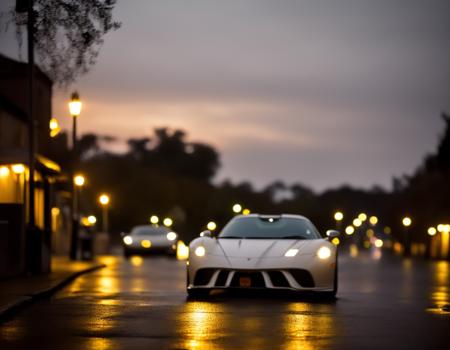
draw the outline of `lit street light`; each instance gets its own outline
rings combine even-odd
[[[367,215],[365,213],[361,213],[358,215],[358,219],[362,222],[363,222],[367,219]]]
[[[163,221],[164,226],[169,227],[171,227],[173,224],[173,220],[170,218],[165,218]]]
[[[72,132],[72,159],[71,178],[74,177],[75,172],[78,165],[77,154],[77,120],[81,112],[82,104],[80,100],[77,91],[71,94],[71,99],[69,103],[69,111],[72,118],[73,123]],[[70,253],[70,257],[73,261],[77,259],[78,243],[78,236],[79,220],[76,207],[77,205],[77,193],[75,180],[72,184],[72,203],[71,207],[72,225],[71,246]]]
[[[50,133],[50,137],[55,137],[59,134],[60,130],[61,130],[57,119],[55,118],[51,118],[49,124]]]
[[[217,228],[217,224],[215,222],[211,221],[209,223],[208,221],[207,228],[208,230],[213,231]]]
[[[239,204],[234,204],[232,208],[233,212],[237,214],[241,212],[242,210],[242,206]]]
[[[343,213],[339,211],[338,211],[334,213],[334,218],[336,222],[336,228],[339,232],[341,228],[341,224],[344,217]]]
[[[334,214],[334,219],[337,221],[342,221],[344,216],[342,212],[338,211]]]
[[[97,221],[96,217],[93,215],[91,215],[87,217],[87,221],[92,225],[94,225]]]
[[[109,232],[108,231],[108,212],[110,200],[110,198],[108,194],[101,194],[98,199],[99,202],[102,207],[102,231],[105,233]]]
[[[402,219],[402,224],[404,227],[404,255],[406,256],[410,256],[411,254],[411,238],[409,233],[408,235],[408,230],[412,223],[412,219],[410,217],[406,216]]]
[[[358,218],[357,218],[353,220],[353,226],[358,227],[360,227],[362,225],[362,221]]]
[[[352,235],[355,231],[354,227],[352,226],[347,226],[345,230],[345,233],[348,235]]]
[[[156,225],[158,224],[159,220],[158,216],[154,215],[153,214],[150,218],[150,220],[151,224]]]
[[[402,219],[402,223],[404,227],[409,227],[412,223],[412,221],[410,217],[405,217]]]
[[[74,184],[78,187],[82,187],[85,183],[85,177],[82,175],[76,175],[74,178]]]

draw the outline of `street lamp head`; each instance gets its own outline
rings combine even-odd
[[[336,213],[335,211],[334,218],[337,221],[342,221],[344,217],[343,213],[339,211],[337,211]]]
[[[242,210],[242,206],[239,204],[234,204],[232,208],[233,212],[237,214],[241,212]]]
[[[437,232],[436,228],[434,227],[429,227],[427,231],[428,235],[430,236],[434,236]]]
[[[208,222],[207,227],[207,228],[209,231],[213,231],[217,228],[217,224],[215,222],[212,221]]]
[[[82,187],[85,183],[85,178],[84,176],[79,174],[74,177],[74,184],[79,187]]]
[[[104,206],[107,206],[108,205],[110,201],[110,197],[106,194],[101,194],[99,197],[99,203]]]
[[[92,225],[94,225],[97,221],[96,217],[93,215],[91,215],[87,217],[87,221]]]
[[[412,221],[410,217],[404,217],[402,220],[402,222],[403,226],[408,227],[412,224]]]
[[[345,229],[345,233],[348,235],[352,235],[355,231],[354,227],[350,225],[351,226],[347,226]]]
[[[163,221],[164,226],[169,227],[171,227],[173,224],[173,220],[170,218],[165,218]]]
[[[60,127],[57,119],[55,118],[51,118],[49,123],[50,135],[52,138],[58,135],[60,131]]]
[[[360,227],[362,225],[362,221],[358,218],[355,218],[353,221],[353,226],[358,227]]]
[[[76,117],[80,115],[82,107],[82,103],[80,100],[78,92],[73,92],[75,93],[72,93],[71,99],[69,103],[69,109],[71,116]]]
[[[363,213],[361,213],[358,215],[358,219],[362,222],[365,222],[363,221],[367,220],[367,214]]]

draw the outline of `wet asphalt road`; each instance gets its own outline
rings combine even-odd
[[[153,349],[391,349],[441,349],[450,346],[450,314],[440,308],[449,302],[450,284],[450,267],[448,262],[429,262],[406,260],[385,254],[380,257],[379,252],[353,258],[340,254],[340,288],[337,300],[332,302],[293,294],[220,294],[204,301],[187,301],[185,291],[185,262],[165,257],[132,258],[128,260],[111,257],[107,268],[81,277],[50,299],[36,303],[21,311],[16,317],[0,326],[0,349]]]

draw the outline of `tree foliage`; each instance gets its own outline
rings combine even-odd
[[[337,226],[332,214],[339,209],[345,214],[341,229],[348,225],[362,212],[379,217],[379,223],[375,229],[377,234],[383,234],[383,228],[388,225],[392,230],[392,236],[401,241],[403,234],[401,219],[404,215],[412,215],[414,223],[410,233],[415,241],[425,241],[427,227],[446,220],[450,211],[450,161],[449,156],[450,134],[450,118],[444,113],[445,129],[434,154],[429,155],[414,174],[403,177],[399,186],[390,192],[376,186],[367,190],[343,186],[317,193],[299,182],[291,185],[276,181],[259,190],[254,188],[250,182],[234,183],[228,180],[218,183],[212,182],[220,165],[220,157],[214,148],[205,144],[187,142],[185,133],[180,130],[171,131],[165,128],[157,129],[148,137],[128,140],[128,151],[123,154],[112,154],[101,148],[101,141],[110,138],[93,134],[84,135],[77,144],[83,173],[87,175],[87,187],[83,189],[82,208],[88,214],[97,211],[96,197],[101,190],[111,193],[111,222],[114,232],[127,231],[134,225],[146,223],[150,215],[155,214],[160,216],[177,215],[174,228],[181,234],[182,239],[188,241],[197,236],[209,220],[215,220],[220,228],[232,217],[232,205],[237,202],[254,212],[276,214],[285,213],[302,214],[312,219],[321,232]],[[62,164],[69,159],[66,134],[62,134],[54,139],[55,147],[49,156]],[[360,234],[365,234],[366,227]],[[283,195],[289,191],[289,196]]]
[[[85,74],[96,61],[105,34],[120,27],[120,23],[113,20],[112,15],[116,0],[34,0],[34,42],[40,68],[56,83],[63,85],[71,84],[80,74]],[[23,42],[24,26],[28,20],[27,13],[17,13],[13,8],[10,13],[16,26],[19,43]]]

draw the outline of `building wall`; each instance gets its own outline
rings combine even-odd
[[[0,108],[0,149],[26,149],[27,143],[27,126],[25,122],[14,117],[11,113],[7,111]]]
[[[13,104],[21,108],[23,112],[28,115],[27,105],[28,107],[28,68],[26,63],[19,62],[0,55],[0,95],[9,100]],[[52,113],[51,105],[52,87],[52,83],[50,79],[36,67],[34,71],[35,72],[34,87],[34,114],[36,122],[36,126],[37,152],[46,155],[50,144],[49,125]]]

